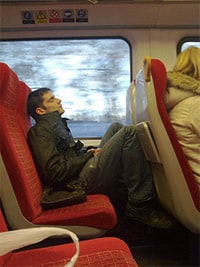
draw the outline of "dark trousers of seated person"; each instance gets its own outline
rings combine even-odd
[[[102,193],[107,195],[112,199],[116,199],[118,193],[117,188],[118,184],[120,183],[124,184],[127,189],[129,202],[134,204],[147,201],[155,197],[156,193],[150,167],[146,159],[138,138],[134,126],[124,126],[118,123],[115,123],[110,126],[102,139],[100,144],[101,152],[96,156],[90,159],[81,172],[79,176],[81,180],[85,183],[85,190],[87,194]]]

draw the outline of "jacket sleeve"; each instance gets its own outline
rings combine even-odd
[[[74,155],[67,157],[66,158],[66,154],[58,151],[56,145],[56,139],[53,133],[46,128],[41,127],[37,128],[32,127],[28,133],[28,141],[30,149],[43,185],[48,186],[53,186],[59,183],[67,182],[73,178],[78,177],[81,170],[86,163],[93,155],[91,152],[86,153],[80,156]]]

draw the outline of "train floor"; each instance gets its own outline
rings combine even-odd
[[[172,230],[160,230],[149,227],[141,223],[134,221],[130,219],[125,216],[123,210],[124,210],[123,206],[120,206],[116,209],[118,217],[118,222],[115,228],[108,232],[106,236],[115,236],[120,238],[126,242],[129,246],[135,259],[140,267],[144,266],[175,267],[183,267],[187,266],[194,267],[200,266],[199,247],[199,242],[200,240],[198,235],[193,234],[186,229],[178,223],[176,228]]]

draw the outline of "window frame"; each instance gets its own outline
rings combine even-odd
[[[200,36],[185,36],[187,37],[182,37],[184,38],[180,39],[177,45],[177,55],[182,51],[182,47],[184,43],[189,42],[200,42]]]

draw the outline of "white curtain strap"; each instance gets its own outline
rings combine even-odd
[[[13,230],[5,232],[1,232],[0,235],[0,256],[1,256],[11,251],[39,242],[51,236],[61,236],[65,235],[70,236],[73,241],[75,244],[76,248],[76,252],[71,259],[66,265],[63,266],[68,267],[73,267],[79,255],[79,241],[77,235],[72,232],[66,229],[59,228],[55,227],[37,227],[35,228],[30,228],[17,230]]]

